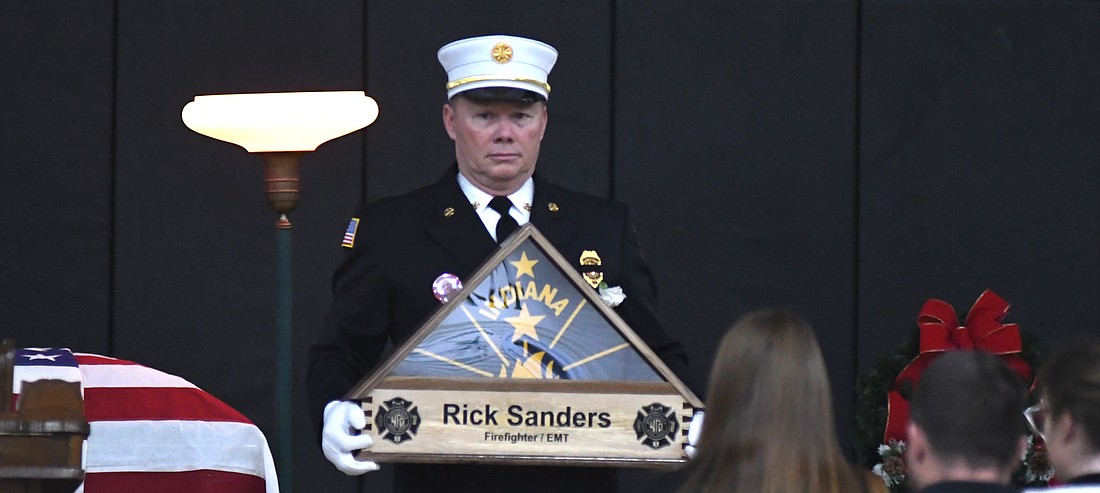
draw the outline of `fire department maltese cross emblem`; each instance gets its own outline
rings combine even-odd
[[[679,428],[675,412],[669,407],[656,403],[644,407],[639,411],[633,426],[637,436],[641,443],[654,449],[659,449],[671,444]]]
[[[416,433],[421,422],[418,412],[411,402],[396,396],[379,407],[374,420],[382,439],[398,444],[411,440]]]

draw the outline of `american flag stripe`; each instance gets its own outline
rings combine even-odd
[[[141,472],[171,472],[206,469],[264,476],[266,464],[258,445],[262,443],[262,434],[253,426],[241,423],[159,420],[153,421],[92,422],[86,464],[88,472],[118,472],[135,471],[134,465],[139,463]]]
[[[196,470],[166,473],[160,472],[139,472],[91,473],[86,476],[83,491],[90,493],[98,491],[117,492],[202,493],[232,493],[264,491],[264,479],[251,475],[215,470]]]
[[[83,361],[84,357],[78,356],[81,365],[79,369],[84,387],[117,388],[132,387],[134,381],[140,381],[144,387],[163,388],[196,388],[193,384],[182,378],[138,365],[118,365],[88,364]]]
[[[77,491],[83,493],[108,493],[140,491],[156,491],[160,493],[206,492],[217,493],[278,493],[278,482],[273,460],[263,433],[236,410],[184,379],[129,361],[78,352],[74,357],[66,349],[25,350],[30,357],[17,358],[14,377],[17,394],[22,380],[57,378],[81,383],[85,399],[85,414],[91,429],[85,452],[85,482]]]
[[[248,419],[235,410],[220,401],[211,401],[208,393],[196,388],[100,388],[92,387],[85,389],[85,415],[89,422],[117,420],[196,420],[208,422],[226,422],[249,423]]]
[[[93,354],[74,352],[73,354],[78,364],[83,365],[112,364],[110,365],[123,365],[142,366],[137,363],[131,361]]]
[[[26,382],[53,379],[79,383],[81,380],[80,369],[76,367],[63,367],[33,366],[29,367],[15,364],[13,374],[13,393],[17,394],[21,393],[22,385]]]

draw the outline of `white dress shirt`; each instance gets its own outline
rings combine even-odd
[[[487,205],[493,196],[479,189],[460,173],[458,173],[458,181],[460,188],[482,221],[489,235],[496,241],[496,224],[501,216]],[[532,178],[528,178],[520,188],[508,197],[512,204],[509,214],[514,218],[520,227],[530,221],[530,210],[533,199],[534,186]]]

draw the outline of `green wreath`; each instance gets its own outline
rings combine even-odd
[[[881,357],[873,368],[858,379],[855,415],[855,453],[857,462],[880,475],[893,493],[908,491],[904,459],[904,443],[883,444],[887,415],[887,395],[890,387],[900,372],[919,354],[919,330],[913,330],[909,338],[892,354]],[[1027,452],[1013,478],[1016,485],[1029,487],[1046,487],[1054,472],[1042,443],[1030,436]],[[1036,368],[1040,358],[1040,348],[1035,337],[1021,330],[1021,356],[1032,369]],[[907,400],[912,389],[903,388],[899,390]],[[1032,395],[1028,398],[1033,404],[1038,396]]]

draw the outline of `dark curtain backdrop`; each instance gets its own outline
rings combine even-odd
[[[439,46],[461,37],[498,32],[535,37],[559,48],[547,134],[538,170],[562,184],[631,204],[660,287],[662,314],[689,349],[698,378],[705,378],[717,339],[737,316],[760,306],[784,306],[800,312],[814,324],[828,363],[842,441],[851,443],[856,379],[910,336],[925,298],[942,298],[964,314],[983,289],[991,288],[1013,304],[1007,317],[1046,346],[1095,332],[1100,318],[1092,308],[1100,295],[1100,54],[1100,1],[901,1],[889,0],[552,2],[297,0],[262,2],[109,0],[78,2],[7,2],[0,10],[0,184],[4,199],[0,249],[0,335],[25,346],[59,346],[130,359],[186,378],[240,410],[273,437],[274,220],[263,199],[261,160],[237,147],[198,135],[181,124],[180,109],[197,94],[307,90],[364,90],[380,103],[380,118],[366,130],[329,142],[303,159],[303,196],[293,220],[295,365],[295,490],[386,491],[388,472],[348,479],[326,463],[308,420],[302,383],[305,348],[315,338],[329,300],[328,285],[348,216],[360,202],[413,189],[436,178],[454,156],[440,120],[445,75],[434,57]],[[638,470],[623,473],[623,491],[670,491],[676,477]]]

